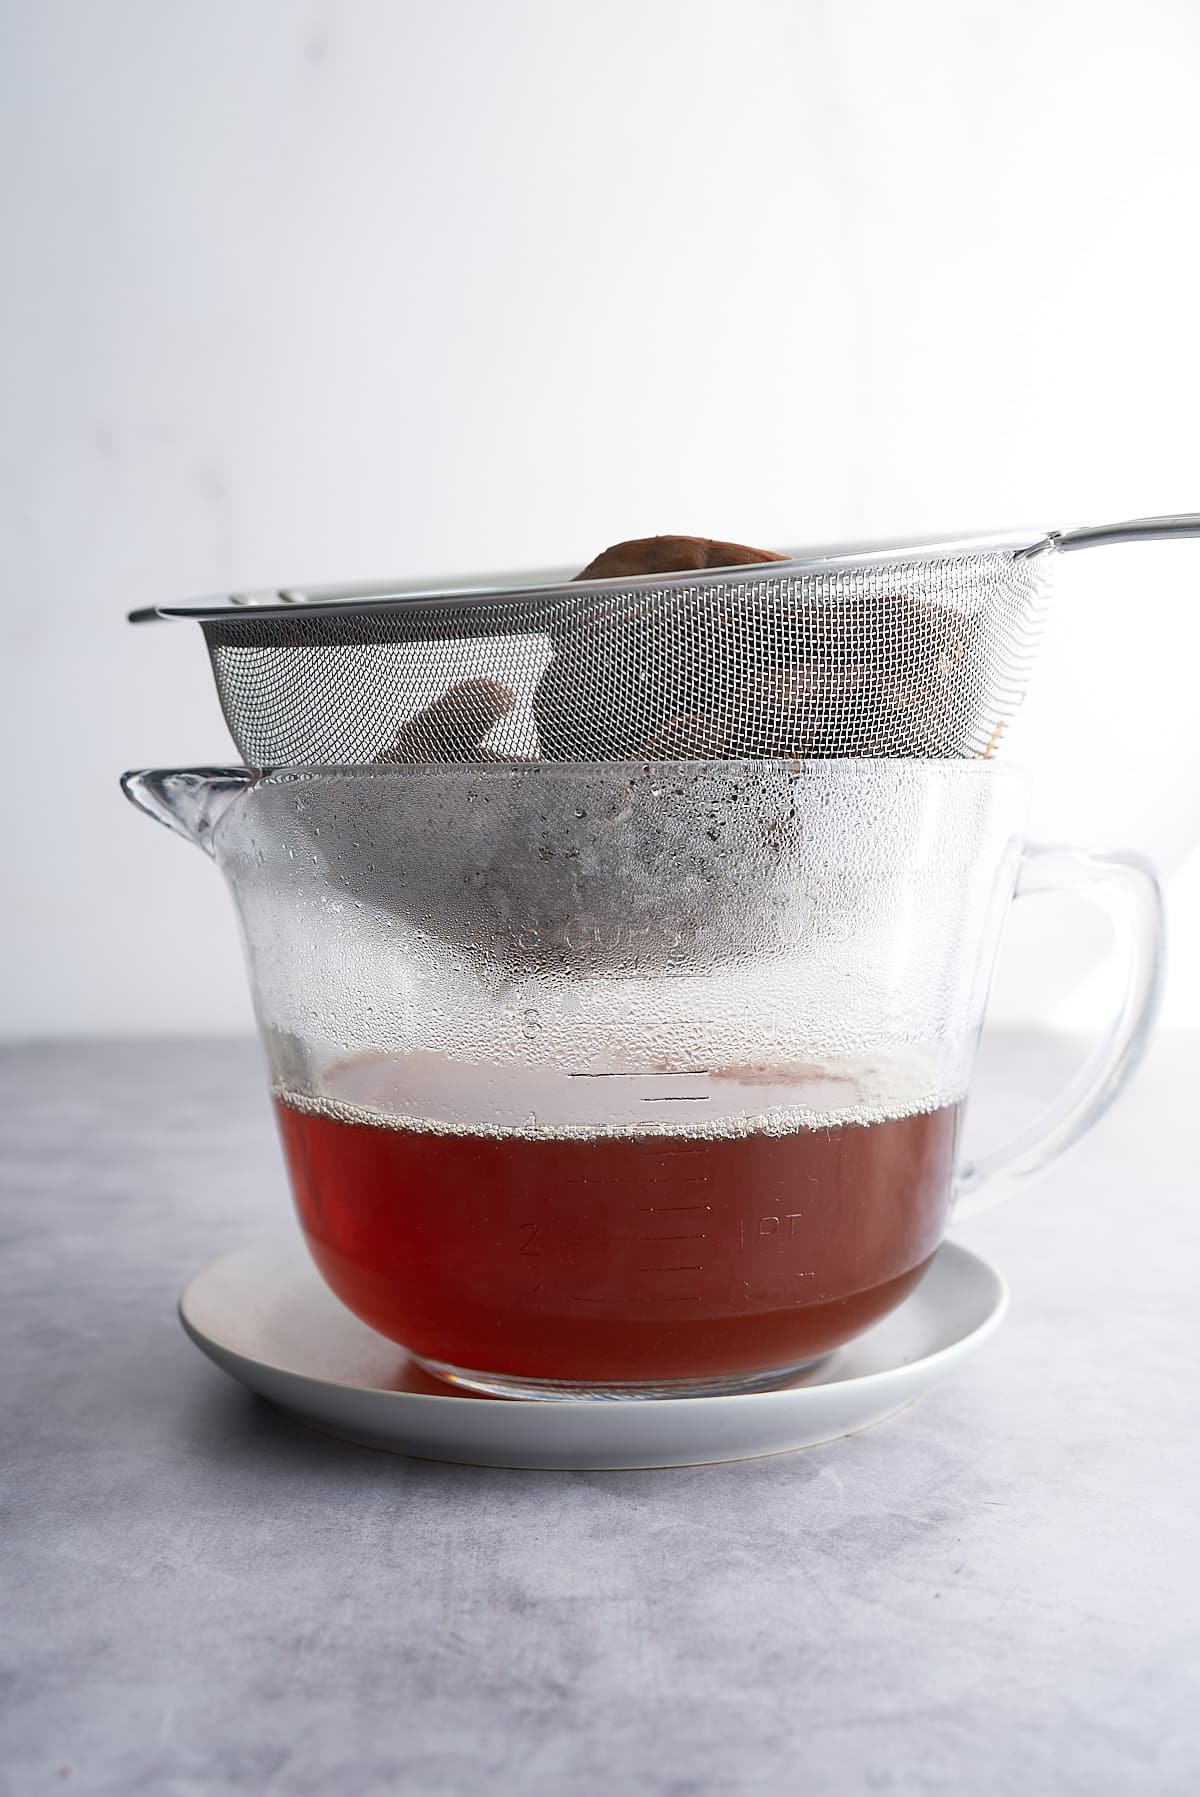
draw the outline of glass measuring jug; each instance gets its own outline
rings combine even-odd
[[[1131,1070],[1156,1008],[1162,925],[1154,876],[1136,858],[1023,847],[1024,789],[1018,776],[982,763],[881,761],[540,764],[155,772],[126,776],[129,796],[213,853],[235,895],[297,1213],[318,1268],[344,1303],[443,1377],[502,1394],[632,1396],[742,1390],[773,1384],[867,1328],[912,1290],[937,1248],[955,1200],[974,1204],[1043,1166],[1101,1112]],[[1130,971],[1120,1013],[1083,1076],[1035,1129],[985,1167],[956,1167],[958,1134],[1002,921],[1013,893],[1072,885],[1111,908],[1124,929]]]

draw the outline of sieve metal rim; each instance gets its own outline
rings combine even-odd
[[[814,552],[802,550],[785,560],[580,581],[566,570],[490,577],[482,584],[431,585],[401,582],[339,585],[296,585],[204,597],[190,601],[139,608],[127,614],[133,624],[173,618],[213,623],[248,616],[260,617],[308,615],[331,616],[443,606],[467,608],[534,600],[571,599],[612,594],[628,597],[686,588],[695,593],[728,586],[732,579],[740,585],[892,564],[947,561],[1005,554],[1016,560],[1060,547],[1059,533],[1026,531],[979,538]]]
[[[483,577],[460,584],[430,586],[422,582],[355,583],[348,585],[294,585],[251,591],[238,591],[182,603],[137,608],[127,614],[129,623],[141,623],[167,619],[213,621],[245,614],[276,616],[301,611],[327,615],[441,605],[470,606],[568,595],[618,593],[628,597],[642,591],[685,586],[694,590],[727,584],[731,575],[741,583],[756,577],[747,570],[762,569],[756,578],[783,578],[892,563],[953,560],[1006,552],[1015,561],[1051,551],[1068,551],[1128,542],[1200,537],[1200,513],[1179,513],[1121,521],[1111,525],[1017,531],[934,543],[922,541],[799,550],[785,560],[720,568],[656,573],[633,577],[581,580],[568,570]]]

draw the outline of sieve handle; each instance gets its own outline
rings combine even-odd
[[[1200,512],[1138,519],[1102,526],[1082,526],[1050,534],[1049,541],[1058,550],[1065,551],[1128,542],[1195,537],[1200,536]]]
[[[1126,982],[1117,1012],[1089,1059],[1045,1114],[1005,1146],[961,1167],[956,1180],[954,1222],[970,1217],[1024,1186],[1085,1134],[1119,1095],[1143,1056],[1161,1003],[1165,958],[1165,930],[1162,893],[1153,867],[1141,856],[1123,852],[1098,853],[1064,847],[1031,845],[1025,849],[1015,891],[1017,899],[1037,893],[1073,891],[1102,907],[1112,917],[1127,960]]]

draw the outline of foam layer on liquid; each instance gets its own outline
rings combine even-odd
[[[877,1124],[932,1112],[962,1101],[962,1080],[951,1079],[927,1051],[908,1049],[875,1056],[844,1056],[801,1064],[684,1070],[581,1070],[458,1062],[430,1053],[364,1055],[333,1063],[322,1072],[316,1092],[277,1082],[273,1093],[279,1102],[304,1114],[406,1132],[530,1140],[560,1140],[669,1135],[711,1140]]]

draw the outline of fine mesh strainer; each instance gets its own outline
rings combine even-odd
[[[572,580],[564,575],[449,589],[289,588],[135,612],[132,620],[189,616],[202,624],[224,713],[239,752],[251,767],[451,762],[505,758],[553,761],[993,757],[1022,700],[1036,653],[1058,552],[1127,540],[1200,535],[1200,513],[965,543],[801,555],[747,566],[636,578]]]

